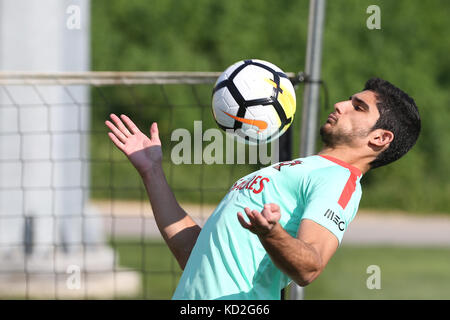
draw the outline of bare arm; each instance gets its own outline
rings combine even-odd
[[[285,231],[278,222],[280,218],[280,209],[278,205],[274,204],[266,204],[262,212],[245,208],[245,213],[251,221],[247,222],[243,218],[242,213],[238,213],[238,219],[243,227],[258,235],[259,239],[271,258],[275,265],[299,285],[304,286],[309,284],[318,277],[338,247],[338,239],[329,231],[315,222],[306,219],[302,221],[296,239]]]
[[[164,239],[177,260],[181,268],[184,269],[190,254],[195,244],[201,229],[189,215],[181,208],[167,182],[162,167],[162,151],[157,124],[153,123],[150,129],[150,138],[143,134],[131,120],[126,116],[122,114],[120,118],[113,114],[110,115],[112,122],[107,120],[105,123],[111,131],[108,134],[113,143],[125,154],[136,169],[142,178],[149,198],[157,225]]]

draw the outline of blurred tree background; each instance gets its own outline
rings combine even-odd
[[[320,118],[322,124],[336,102],[347,99],[349,95],[360,91],[369,77],[376,76],[388,80],[404,90],[415,99],[422,117],[422,132],[416,147],[399,161],[366,174],[362,180],[364,194],[360,207],[387,210],[395,209],[419,212],[449,212],[450,183],[447,175],[450,156],[450,132],[449,127],[450,117],[446,106],[450,104],[450,59],[449,22],[450,2],[445,0],[418,1],[402,0],[393,1],[361,0],[329,0],[327,3],[322,65],[322,79],[327,83],[330,105],[324,106],[323,95]],[[258,58],[272,62],[287,72],[297,72],[304,69],[307,35],[309,1],[280,0],[276,2],[253,0],[242,1],[186,0],[96,0],[91,2],[92,10],[91,24],[92,36],[92,71],[223,71],[234,62],[249,58]],[[146,117],[159,122],[162,128],[169,128],[170,116],[165,107],[168,96],[179,104],[184,102],[183,88],[167,92],[146,86],[137,88],[131,97],[129,90],[106,89],[100,92],[93,91],[94,105],[107,101],[109,108],[93,108],[93,125],[101,127],[109,112],[127,112],[124,106],[132,100],[145,109]],[[172,128],[187,128],[192,131],[193,123],[204,112],[209,120],[202,130],[215,126],[211,118],[209,108],[212,86],[202,86],[194,103],[202,104],[206,111],[195,111],[187,109],[173,119]],[[298,156],[303,87],[297,90],[297,110],[295,122],[292,128],[294,135],[294,157]],[[369,30],[366,26],[367,6],[377,4],[381,10],[381,30]],[[103,135],[93,137],[93,153],[108,149],[111,142]],[[193,175],[192,166],[179,169],[179,177]],[[137,120],[140,125],[146,128],[151,124]],[[213,202],[215,198],[202,199]],[[168,133],[163,139],[171,139]]]

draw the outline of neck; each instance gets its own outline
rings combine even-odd
[[[356,149],[352,148],[338,146],[339,147],[325,147],[317,154],[322,155],[327,155],[336,158],[345,162],[357,168],[364,174],[371,169],[369,164],[373,159],[369,159],[360,155]]]

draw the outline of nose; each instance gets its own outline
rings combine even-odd
[[[334,107],[335,111],[339,114],[342,114],[344,112],[345,108],[345,101],[341,101],[343,102],[339,102],[334,105]]]

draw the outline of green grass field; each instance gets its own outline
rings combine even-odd
[[[339,249],[322,274],[316,281],[306,288],[305,295],[306,299],[450,299],[450,248],[416,248],[394,247],[362,247],[344,246]],[[381,289],[368,289],[366,284],[367,280],[371,275],[366,272],[368,266],[375,265],[380,266],[381,274]]]
[[[305,289],[305,299],[450,299],[450,248],[365,247],[343,246],[337,252],[319,278]],[[119,256],[119,265],[140,271],[142,275],[142,292],[140,296],[122,298],[147,299],[170,299],[178,281],[181,271],[165,244],[158,241],[149,241],[142,244],[139,240],[127,239],[121,239],[112,244]],[[368,289],[366,283],[371,274],[366,271],[369,265],[376,265],[380,267],[381,273],[381,289]]]

